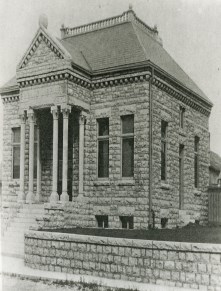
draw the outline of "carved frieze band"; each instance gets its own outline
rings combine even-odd
[[[170,85],[166,84],[166,82],[161,80],[162,79],[154,78],[152,82],[153,85],[164,91],[175,98],[191,107],[205,115],[208,116],[210,115],[210,110],[209,106],[205,106],[203,103],[199,104],[195,99],[193,102],[192,97],[193,96],[190,96],[181,92],[176,89],[171,87]]]
[[[74,74],[70,72],[56,72],[58,73],[49,76],[41,77],[36,77],[35,79],[23,80],[18,80],[20,87],[24,87],[29,86],[56,81],[63,80],[68,80],[81,86],[89,89],[94,90],[101,88],[109,87],[113,86],[122,85],[147,81],[150,79],[151,73],[149,72],[142,72],[133,74],[129,73],[123,76],[115,76],[107,78],[96,80],[90,80],[85,77]],[[152,84],[184,103],[207,116],[209,116],[211,108],[206,102],[204,102],[194,95],[187,92],[185,93],[166,82],[158,77],[153,77]]]
[[[117,85],[132,83],[136,82],[140,82],[149,80],[150,76],[150,72],[142,73],[138,73],[131,76],[131,74],[128,74],[124,76],[107,78],[99,80],[92,81],[82,76],[76,75],[72,73],[68,72],[56,72],[55,74],[39,77],[39,76],[29,79],[21,80],[17,80],[21,88],[40,84],[63,80],[68,80],[80,85],[80,86],[92,89],[102,88]]]
[[[19,95],[15,95],[11,96],[2,96],[2,100],[3,104],[6,103],[14,102],[19,101]]]

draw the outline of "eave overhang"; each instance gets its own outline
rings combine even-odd
[[[154,68],[155,76],[155,83],[159,88],[164,89],[170,94],[174,96],[179,97],[180,100],[185,100],[182,98],[190,99],[189,101],[192,103],[196,103],[197,107],[202,107],[203,111],[207,111],[209,116],[213,104],[209,101],[204,98],[191,90],[172,76],[154,64],[149,61],[144,61],[142,62],[136,63],[120,66],[99,70],[93,71],[89,71],[77,65],[72,62],[72,68],[70,71],[70,67],[61,71],[57,71],[51,72],[48,76],[46,75],[38,76],[40,75],[32,76],[19,80],[18,78],[19,86],[4,87],[0,89],[1,94],[13,92],[21,87],[32,86],[36,84],[54,81],[61,79],[67,79],[88,88],[97,88],[103,83],[102,79],[106,79],[106,87],[109,83],[108,82],[116,78],[119,79],[123,76],[132,74],[134,73],[143,75],[142,71],[151,73]]]

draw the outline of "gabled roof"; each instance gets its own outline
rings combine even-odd
[[[5,93],[7,94],[9,92],[13,92],[19,90],[19,86],[17,82],[16,76],[15,76],[12,78],[7,82],[0,88],[0,92],[1,94]]]
[[[71,59],[71,57],[69,53],[61,44],[58,40],[49,33],[47,29],[46,29],[42,26],[40,26],[31,43],[29,47],[23,56],[17,67],[19,69],[20,69],[25,66],[28,61],[31,57],[32,55],[37,49],[39,45],[43,40],[47,42],[56,55],[60,58],[64,58],[72,60]]]
[[[1,88],[3,89],[4,88],[13,87],[18,85],[16,78],[16,76],[15,76],[12,78],[4,84]]]

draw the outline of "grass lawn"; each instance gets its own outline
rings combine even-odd
[[[79,228],[63,229],[45,230],[45,231],[65,233],[70,233],[84,235],[111,237],[123,238],[138,239],[151,240],[168,241],[185,242],[208,243],[221,244],[221,227],[209,226],[198,226],[192,225],[194,226],[187,226],[182,228],[172,229],[164,229],[142,230],[113,229],[89,228]]]

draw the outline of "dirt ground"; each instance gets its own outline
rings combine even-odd
[[[182,228],[170,229],[154,229],[148,230],[130,229],[132,230],[124,229],[108,229],[98,228],[83,228],[63,229],[47,230],[51,232],[71,233],[85,235],[101,236],[110,237],[125,238],[136,239],[151,240],[170,241],[181,242],[204,243],[208,243],[221,244],[221,227],[215,226],[203,226],[192,224],[194,225],[189,225]]]
[[[134,291],[130,289],[112,288],[99,286],[99,285],[91,283],[90,284],[82,282],[83,283],[74,283],[70,285],[65,284],[61,282],[60,284],[56,284],[52,282],[48,281],[43,282],[39,281],[35,281],[27,279],[23,279],[19,277],[3,276],[0,277],[2,285],[0,290],[3,291]]]

